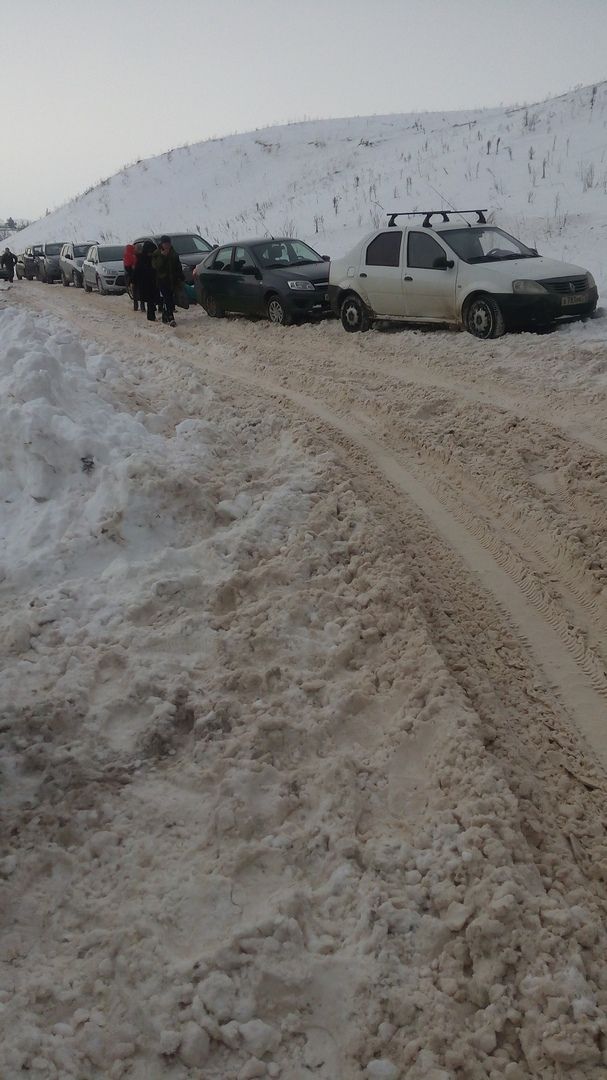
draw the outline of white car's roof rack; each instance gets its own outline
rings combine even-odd
[[[485,209],[463,210],[441,210],[406,212],[392,212],[388,213],[388,227],[394,227],[396,224],[396,218],[402,216],[419,216],[424,215],[423,228],[431,228],[431,217],[441,214],[443,223],[449,223],[449,215],[454,214],[477,214],[477,224],[486,224],[486,219],[484,215],[488,212],[486,208]]]

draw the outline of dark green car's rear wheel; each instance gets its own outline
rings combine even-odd
[[[224,317],[225,313],[222,307],[218,303],[215,297],[206,292],[203,294],[202,305],[208,316],[212,318],[219,318]]]

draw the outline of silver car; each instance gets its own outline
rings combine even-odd
[[[90,249],[96,242],[88,241],[90,242],[77,244],[72,242],[66,243],[62,247],[59,258],[59,264],[61,275],[62,284],[65,286],[73,285],[81,288],[83,284],[82,269],[82,264]]]
[[[126,291],[126,280],[123,259],[124,245],[109,246],[96,244],[91,246],[81,266],[84,289],[90,293],[95,286],[101,295],[106,295],[110,293],[121,294]]]

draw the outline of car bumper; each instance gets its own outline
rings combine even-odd
[[[314,292],[302,291],[304,292],[291,291],[284,298],[285,305],[292,315],[317,315],[322,316],[330,313],[331,309],[329,299],[328,288],[321,289],[315,289]]]
[[[593,312],[597,305],[598,291],[596,287],[586,289],[579,301],[575,293],[570,296],[557,293],[537,294],[538,295],[510,294],[496,295],[495,299],[499,304],[507,327],[522,327],[528,325],[545,325],[560,319],[578,318]]]
[[[121,274],[116,277],[103,278],[104,287],[107,292],[120,294],[125,292],[127,288],[126,278],[124,274]]]
[[[338,286],[329,284],[328,289],[328,303],[333,313],[339,317],[340,313],[340,298],[343,293],[343,289],[339,288]]]

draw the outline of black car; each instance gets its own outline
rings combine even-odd
[[[321,256],[301,240],[290,238],[265,238],[222,246],[208,256],[195,272],[196,291],[199,302],[211,317],[221,317],[227,312],[237,312],[250,315],[266,315],[274,324],[288,325],[300,317],[329,314],[328,289],[329,268],[327,256]]]
[[[42,253],[42,245],[34,245],[26,248],[24,252],[18,255],[15,269],[17,277],[21,281],[23,277],[31,281],[35,277],[37,270],[37,259]]]
[[[169,235],[174,249],[179,257],[184,273],[185,284],[192,284],[194,268],[199,264],[212,249],[212,245],[207,241],[197,234],[181,233],[172,233],[168,232],[140,237],[132,242],[138,252],[145,241],[151,241],[157,248],[162,235]]]
[[[47,283],[52,283],[60,278],[59,256],[64,242],[58,243],[45,243],[33,249],[35,254],[35,272],[39,281]]]

